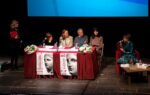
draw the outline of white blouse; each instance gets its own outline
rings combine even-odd
[[[64,39],[63,40],[62,35],[59,39],[59,44],[60,42],[59,46],[65,47],[69,47],[69,48],[73,46],[73,37],[71,36],[68,37]]]

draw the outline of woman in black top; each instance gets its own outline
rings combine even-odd
[[[53,35],[51,33],[47,32],[46,35],[46,36],[43,41],[44,44],[47,45],[52,45],[52,47],[55,43],[54,38],[53,40]]]

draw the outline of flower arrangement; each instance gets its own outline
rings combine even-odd
[[[29,45],[25,47],[27,48],[24,48],[24,50],[27,54],[31,54],[35,52],[37,52],[35,51],[39,48],[37,46],[32,44],[33,45]]]
[[[81,52],[85,52],[83,53],[89,52],[93,52],[93,47],[87,44],[84,45],[79,48],[80,53]]]

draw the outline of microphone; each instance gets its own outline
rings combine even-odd
[[[87,41],[85,39],[84,44],[87,44]]]
[[[44,42],[48,39],[45,37],[43,41]]]
[[[45,40],[47,40],[46,36],[44,39]]]

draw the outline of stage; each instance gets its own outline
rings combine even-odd
[[[98,77],[94,80],[72,80],[66,79],[62,80],[56,79],[26,79],[25,80],[22,65],[23,67],[23,57],[20,57],[19,62],[19,66],[20,66],[19,70],[12,71],[10,70],[5,70],[4,72],[0,72],[0,94],[18,94],[23,95],[33,94],[38,95],[36,94],[42,95],[40,94],[55,95],[106,95],[119,95],[117,94],[126,95],[134,95],[132,94],[141,95],[146,95],[150,94],[150,83],[145,82],[147,81],[141,80],[133,81],[131,85],[128,85],[127,80],[120,78],[116,75],[114,59],[112,58],[104,58],[103,65],[104,63],[103,68],[100,73]],[[0,57],[1,62],[9,61],[9,58],[7,57]],[[143,59],[146,61],[144,62],[150,62],[150,60]]]

